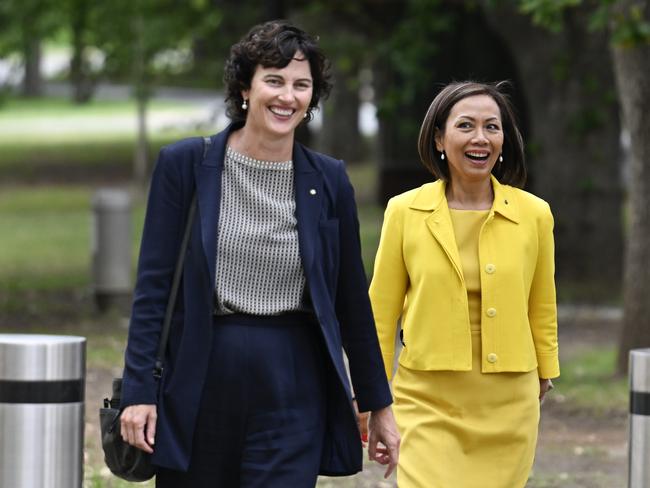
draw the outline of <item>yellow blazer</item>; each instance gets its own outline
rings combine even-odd
[[[397,324],[400,317],[405,346],[400,354],[399,364],[417,370],[449,370],[466,371],[472,369],[472,346],[466,287],[445,193],[445,183],[438,180],[392,198],[387,206],[370,289],[371,300],[387,375],[391,379],[394,360]],[[537,368],[540,378],[559,377],[556,299],[554,277],[553,217],[547,203],[534,195],[507,185],[501,185],[493,176],[494,203],[481,229],[479,239],[479,256],[482,299],[481,312],[482,373],[525,372]]]

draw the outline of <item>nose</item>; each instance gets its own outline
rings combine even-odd
[[[280,91],[279,98],[280,100],[286,102],[291,102],[295,98],[294,93],[293,87],[287,84],[281,92]]]
[[[488,141],[483,128],[479,127],[478,126],[475,133],[473,138],[473,142],[480,144],[486,144]]]

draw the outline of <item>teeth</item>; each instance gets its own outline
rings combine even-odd
[[[293,112],[293,110],[291,109],[285,109],[275,108],[276,107],[269,109],[274,113],[281,116],[290,116]]]
[[[467,155],[471,157],[482,158],[487,157],[487,153],[468,152]]]

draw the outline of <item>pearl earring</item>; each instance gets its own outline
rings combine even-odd
[[[499,157],[499,162],[503,162],[503,158],[502,153]]]
[[[303,119],[306,119],[308,115],[306,111],[303,115]]]
[[[241,107],[243,110],[247,110],[248,106],[247,100],[245,99],[244,98],[242,105],[241,103]]]
[[[440,157],[441,161],[444,161],[445,160],[445,156],[444,151],[442,151]]]

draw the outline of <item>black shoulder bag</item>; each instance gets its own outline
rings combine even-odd
[[[123,441],[120,432],[120,406],[122,382],[122,378],[114,378],[112,385],[112,397],[104,399],[104,406],[99,411],[102,445],[105,463],[112,473],[118,477],[128,481],[137,482],[145,481],[153,477],[156,472],[156,468],[151,462],[151,455]],[[183,263],[186,253],[197,205],[197,197],[194,193],[188,214],[187,220],[175,268],[170,294],[167,305],[156,358],[153,373],[154,378],[159,381],[162,375],[165,352],[169,335],[171,321],[183,269]],[[204,137],[203,160],[206,155],[211,142],[210,137]]]

